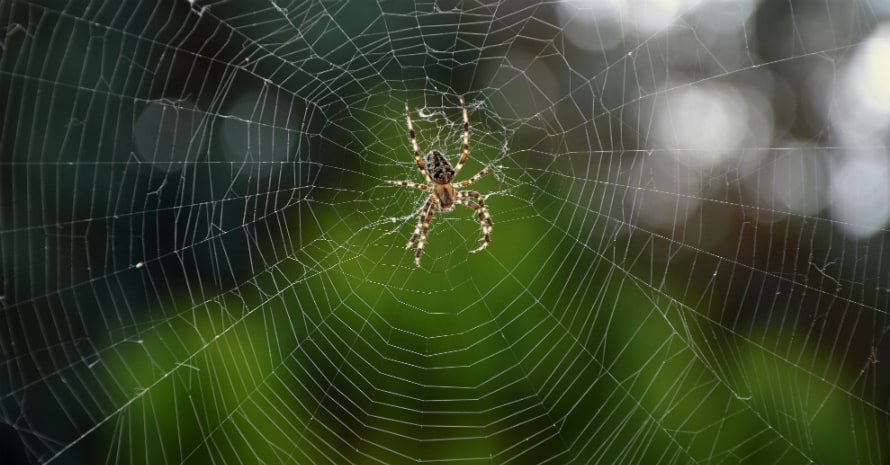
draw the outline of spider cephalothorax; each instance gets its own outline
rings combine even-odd
[[[454,179],[460,171],[467,159],[469,151],[469,125],[467,111],[462,97],[460,97],[464,126],[464,142],[463,151],[457,165],[453,168],[443,154],[436,150],[430,151],[425,158],[425,162],[421,157],[410,116],[410,111],[407,103],[405,107],[409,136],[414,152],[414,158],[421,173],[429,184],[419,184],[408,181],[385,181],[390,184],[411,187],[430,192],[430,196],[421,209],[419,221],[406,247],[410,249],[419,235],[415,257],[415,265],[420,267],[420,258],[427,238],[429,226],[433,215],[433,205],[437,206],[441,212],[450,212],[456,203],[472,208],[478,213],[483,234],[482,245],[469,252],[474,253],[484,249],[489,245],[493,223],[482,196],[476,191],[459,191],[455,187],[467,187],[487,173],[490,167],[488,166],[464,182],[453,183]]]

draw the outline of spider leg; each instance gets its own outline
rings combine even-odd
[[[483,244],[476,249],[470,251],[469,253],[476,253],[486,248],[491,243],[490,235],[493,228],[493,223],[483,198],[478,192],[472,191],[462,191],[458,193],[460,203],[474,209],[479,215],[480,224],[483,234],[483,238],[479,240]],[[477,201],[470,200],[470,196]]]
[[[415,254],[415,263],[418,268],[420,265],[420,257],[426,241],[430,224],[433,214],[434,209],[433,206],[434,203],[432,198],[429,198],[422,208],[418,222],[412,235],[405,249],[410,249],[414,244],[416,239],[420,236]]]
[[[464,100],[461,95],[459,98],[461,104],[464,129],[464,142],[462,154],[454,170],[455,176],[459,173],[467,159],[469,151],[469,126],[468,115]]]
[[[428,191],[429,187],[424,184],[416,183],[409,181],[403,181],[385,180],[384,182],[388,184],[409,187],[419,189],[424,191]]]
[[[431,180],[423,162],[418,145],[416,141],[416,135],[411,120],[409,107],[406,102],[405,107],[407,124],[409,132],[409,136],[414,152],[414,157],[417,164],[418,168],[428,183],[432,184],[432,180]]]
[[[480,178],[486,174],[487,174],[491,167],[491,165],[488,165],[478,173],[465,181],[454,183],[455,187],[466,187],[474,183]]]

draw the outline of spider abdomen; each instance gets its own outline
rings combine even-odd
[[[436,150],[427,153],[425,165],[429,176],[434,183],[439,184],[450,184],[454,178],[455,174],[455,171],[442,153]]]

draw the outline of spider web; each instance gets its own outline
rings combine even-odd
[[[0,5],[0,270],[0,351],[0,449],[10,463],[782,463],[886,463],[888,450],[890,287],[888,144],[890,140],[890,5],[885,1],[626,0],[473,2],[419,1],[2,1]],[[484,195],[494,221],[491,247],[471,256],[481,232],[472,209],[435,215],[419,270],[405,246],[426,193],[383,183],[386,179],[421,181],[411,153],[402,109],[409,102],[421,150],[441,149],[454,162],[463,142],[459,95],[468,101],[471,152],[460,181],[491,163],[493,170],[472,187]]]

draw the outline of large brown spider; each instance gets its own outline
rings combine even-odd
[[[489,171],[490,164],[466,181],[456,183],[452,182],[466,162],[469,151],[469,127],[468,116],[463,97],[459,97],[462,109],[464,128],[464,141],[463,152],[457,165],[453,168],[443,154],[436,150],[430,151],[426,156],[426,162],[421,158],[410,116],[410,112],[407,102],[405,108],[409,137],[414,150],[414,158],[421,173],[429,185],[405,181],[397,181],[387,180],[386,183],[415,188],[425,191],[429,191],[431,195],[420,210],[420,217],[406,248],[410,250],[418,236],[420,236],[415,254],[415,263],[419,268],[421,255],[428,235],[429,225],[433,216],[434,204],[443,212],[448,212],[454,209],[455,202],[474,209],[478,214],[483,234],[482,245],[469,253],[475,253],[485,249],[491,242],[490,236],[493,226],[492,220],[482,196],[477,191],[457,191],[455,187],[468,187]]]

